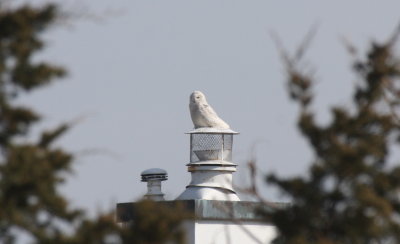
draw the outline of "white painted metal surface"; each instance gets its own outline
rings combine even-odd
[[[163,169],[157,168],[151,168],[146,170],[144,170],[141,174],[141,176],[160,175],[167,175],[167,171]]]
[[[269,244],[276,236],[276,228],[270,224],[258,222],[241,222],[221,221],[199,220],[191,220],[184,223],[183,227],[186,234],[186,244],[262,244]]]
[[[188,187],[192,186],[203,187],[212,187],[225,189],[234,192],[232,184],[232,172],[236,171],[235,167],[208,166],[201,165],[203,166],[193,166],[189,167],[188,171],[192,173],[192,179],[188,186]]]
[[[232,173],[236,171],[237,165],[231,162],[232,148],[233,141],[232,136],[238,133],[228,128],[202,127],[186,133],[190,135],[190,143],[191,160],[188,165],[188,170],[191,174],[191,182],[187,185],[185,191],[176,200],[190,200],[197,199],[231,201],[240,201],[233,188]]]
[[[141,177],[143,182],[147,182],[147,192],[144,196],[144,198],[156,201],[161,201],[165,200],[164,195],[161,190],[161,182],[167,180],[168,176],[166,171],[162,169],[156,168],[152,168],[146,170],[141,173]]]
[[[239,197],[234,192],[226,190],[221,188],[201,187],[189,187],[176,199],[179,200],[191,200],[196,199],[211,200],[232,201],[240,201]]]
[[[188,171],[191,172],[192,179],[186,189],[177,199],[178,200],[204,199],[207,200],[240,201],[233,188],[232,179],[232,174],[236,169],[236,165],[230,163],[226,165],[220,165],[200,164],[201,162],[197,164],[188,164]]]

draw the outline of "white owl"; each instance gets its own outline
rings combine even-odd
[[[208,104],[204,94],[199,91],[194,91],[190,96],[190,101],[189,105],[191,117],[195,128],[205,127],[209,127],[221,129],[228,129],[231,127],[220,118],[209,104]]]

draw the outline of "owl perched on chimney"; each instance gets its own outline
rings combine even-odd
[[[228,129],[231,127],[219,117],[213,109],[208,103],[203,93],[199,91],[194,91],[190,96],[190,101],[189,105],[191,117],[194,125],[195,129],[203,127],[208,127],[222,129]]]

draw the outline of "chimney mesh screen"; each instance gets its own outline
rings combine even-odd
[[[232,154],[233,134],[191,134],[191,139],[190,162],[192,163],[202,161],[213,160],[217,160],[232,161]]]

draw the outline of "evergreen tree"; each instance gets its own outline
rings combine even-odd
[[[267,181],[276,186],[291,199],[290,207],[279,210],[269,216],[279,229],[279,236],[275,243],[318,244],[361,244],[400,243],[400,168],[398,164],[390,164],[389,160],[399,161],[392,156],[394,151],[398,150],[400,122],[399,118],[400,90],[400,61],[394,54],[394,46],[398,33],[384,43],[373,42],[365,58],[355,58],[354,71],[361,81],[355,88],[351,107],[336,106],[331,109],[332,119],[327,125],[320,125],[315,120],[315,114],[312,110],[312,86],[314,81],[312,76],[300,68],[302,62],[301,54],[292,58],[284,54],[288,77],[288,89],[290,96],[300,107],[298,126],[303,136],[307,139],[314,155],[314,159],[309,169],[308,176],[285,179],[272,175],[267,176]],[[352,46],[349,50],[355,51]],[[300,50],[300,54],[305,50]]]
[[[40,116],[30,108],[17,105],[16,100],[25,93],[30,92],[53,81],[65,75],[65,69],[46,62],[33,62],[34,55],[46,46],[40,35],[51,26],[60,15],[58,7],[52,3],[38,7],[34,7],[27,5],[10,8],[5,7],[5,2],[0,0],[0,183],[0,243],[18,243],[18,235],[23,234],[27,235],[33,243],[79,244],[100,243],[163,243],[167,240],[171,240],[181,243],[184,237],[177,227],[182,219],[182,215],[168,209],[162,208],[150,202],[141,202],[136,207],[137,211],[136,222],[125,228],[121,228],[116,224],[113,213],[101,215],[93,220],[86,218],[83,211],[79,209],[72,209],[69,205],[68,201],[58,190],[58,186],[65,181],[73,163],[73,155],[53,145],[54,141],[67,131],[70,125],[66,123],[53,130],[45,131],[37,141],[21,143],[21,138],[26,138],[27,134],[32,126],[39,121]]]
[[[300,105],[299,128],[312,147],[315,157],[307,177],[281,179],[274,175],[269,175],[267,181],[276,185],[292,198],[291,206],[266,215],[276,224],[280,234],[276,241],[283,243],[354,244],[363,243],[400,243],[400,201],[399,197],[400,167],[388,165],[392,150],[400,143],[399,128],[400,119],[398,115],[400,90],[400,73],[399,60],[392,54],[396,37],[382,44],[374,43],[365,59],[355,61],[354,69],[362,82],[355,90],[353,98],[354,108],[334,107],[332,111],[333,121],[323,126],[315,122],[312,110],[312,77],[299,68],[300,58],[286,58],[289,81],[289,92],[292,99]],[[94,219],[88,219],[82,210],[71,208],[67,200],[58,190],[58,186],[64,182],[73,165],[73,155],[53,145],[54,141],[70,128],[68,122],[52,130],[45,131],[36,142],[21,142],[20,138],[25,138],[31,127],[40,120],[40,116],[30,108],[17,105],[16,100],[26,92],[31,92],[65,75],[64,69],[45,62],[34,62],[32,57],[46,46],[40,35],[52,25],[59,15],[57,5],[51,4],[35,7],[27,5],[7,9],[0,0],[0,243],[15,243],[19,233],[27,234],[34,243],[80,244],[97,243],[163,243],[167,240],[182,242],[183,236],[177,227],[184,216],[150,202],[142,202],[137,205],[137,221],[125,229],[117,226],[112,213],[102,215]]]

